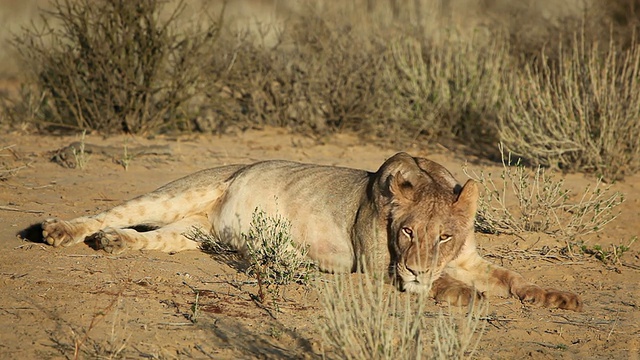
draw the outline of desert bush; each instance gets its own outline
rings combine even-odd
[[[385,114],[387,98],[382,92],[382,80],[379,74],[385,47],[370,36],[364,36],[361,32],[330,16],[325,16],[310,9],[302,12],[294,19],[290,19],[283,31],[265,25],[259,34],[236,32],[225,33],[220,40],[223,45],[218,48],[218,55],[212,58],[209,70],[209,77],[214,84],[206,96],[215,104],[211,109],[223,122],[230,123],[224,119],[237,119],[247,126],[263,125],[284,126],[298,131],[323,135],[341,130],[366,131],[367,125],[375,122]],[[263,40],[265,36],[275,40],[275,45]]]
[[[308,247],[296,244],[291,235],[291,222],[278,214],[271,216],[267,215],[262,209],[256,208],[252,214],[252,218],[248,230],[240,234],[241,242],[246,248],[236,249],[216,236],[199,228],[194,228],[189,232],[185,234],[188,238],[199,243],[202,250],[213,255],[225,257],[229,260],[238,256],[238,250],[243,250],[247,263],[245,270],[249,275],[258,279],[261,285],[286,285],[292,283],[307,284],[313,277],[316,267],[307,257]]]
[[[183,113],[189,100],[199,88],[199,63],[216,38],[218,27],[215,22],[204,28],[195,26],[189,30],[176,31],[176,19],[185,7],[181,4],[166,19],[161,16],[164,2],[157,0],[130,1],[120,0],[78,1],[54,0],[52,10],[43,14],[43,28],[28,28],[12,41],[22,57],[24,69],[30,76],[27,92],[14,108],[13,117],[32,115],[32,121],[79,129],[93,129],[105,132],[122,132],[138,133],[158,130],[168,126],[174,126]],[[26,108],[31,111],[20,112]]]
[[[262,210],[258,208],[253,212],[249,229],[246,233],[242,233],[241,237],[247,248],[246,251],[249,262],[248,273],[256,277],[262,284],[286,285],[290,283],[307,283],[313,273],[314,265],[306,256],[309,248],[295,243],[291,235],[291,223],[280,215],[269,216]]]
[[[619,215],[616,207],[625,201],[621,193],[612,191],[610,186],[604,186],[601,179],[596,180],[594,184],[587,186],[583,192],[575,195],[565,188],[563,179],[557,179],[545,169],[538,166],[532,169],[523,165],[520,159],[513,161],[510,153],[505,154],[503,146],[499,149],[502,156],[502,171],[495,177],[490,173],[478,173],[464,169],[465,173],[479,182],[484,190],[480,195],[476,226],[482,232],[515,234],[525,232],[540,232],[550,234],[557,234],[573,239],[578,236],[599,232]]]
[[[357,280],[351,275],[337,274],[321,285],[320,296],[325,312],[324,321],[319,324],[325,348],[324,355],[329,358],[354,359],[463,359],[472,357],[482,332],[477,330],[480,323],[479,314],[486,312],[486,305],[478,304],[470,306],[468,314],[461,319],[453,315],[445,315],[441,310],[432,324],[425,315],[428,298],[427,293],[420,295],[398,293],[392,288],[385,285],[382,279],[366,273],[359,275]]]
[[[505,79],[504,73],[510,63],[504,39],[483,44],[479,43],[459,41],[448,38],[423,44],[420,39],[406,38],[399,41],[394,42],[391,48],[391,60],[387,62],[387,81],[394,98],[393,119],[397,119],[405,129],[415,134],[422,134],[431,137],[454,136],[461,140],[468,140],[488,143],[497,140],[496,118],[501,108],[506,89],[504,85]]]
[[[541,65],[526,65],[516,82],[512,83],[507,109],[500,119],[500,137],[508,150],[527,159],[533,163],[548,167],[591,172],[610,180],[614,180],[635,172],[640,168],[640,124],[637,120],[640,116],[640,47],[634,44],[628,50],[621,50],[611,41],[605,53],[601,55],[597,44],[589,43],[584,38],[576,37],[570,48],[561,48],[558,62],[541,61]]]

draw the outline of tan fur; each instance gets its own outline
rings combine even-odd
[[[470,180],[462,187],[445,168],[424,158],[414,158],[405,153],[398,153],[389,159],[374,173],[361,170],[281,161],[268,161],[247,165],[233,165],[201,171],[163,186],[157,190],[97,215],[65,221],[54,219],[43,221],[42,228],[45,241],[54,246],[67,246],[87,240],[110,253],[118,253],[128,249],[150,249],[168,252],[197,249],[199,244],[184,236],[194,227],[209,230],[219,238],[241,249],[245,247],[239,234],[246,231],[255,208],[260,208],[269,214],[279,214],[291,221],[293,240],[309,246],[309,256],[326,272],[340,272],[387,269],[400,290],[414,292],[430,291],[436,299],[463,306],[486,292],[504,296],[514,296],[523,301],[539,305],[579,311],[582,307],[579,297],[572,293],[542,288],[527,281],[520,275],[484,260],[477,253],[473,229],[478,197],[477,183]],[[154,231],[140,232],[130,228],[136,225],[156,226]]]

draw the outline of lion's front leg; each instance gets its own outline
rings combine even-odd
[[[473,252],[460,257],[448,265],[445,272],[452,277],[475,288],[480,292],[503,296],[515,296],[523,302],[546,307],[577,311],[581,311],[583,305],[580,297],[576,294],[551,288],[543,288],[528,281],[520,274],[489,262],[481,258],[477,253]]]
[[[430,294],[436,301],[442,302],[446,302],[454,306],[466,306],[473,302],[484,298],[484,294],[480,293],[473,287],[461,281],[455,279],[447,274],[443,274],[432,283]]]
[[[519,274],[513,271],[503,268],[494,265],[491,274],[492,280],[508,288],[510,294],[519,298],[522,302],[529,303],[539,306],[577,311],[582,311],[582,302],[578,295],[570,292],[549,288],[543,288],[527,281]]]

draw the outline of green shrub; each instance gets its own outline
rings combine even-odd
[[[248,232],[241,234],[242,240],[246,244],[249,263],[247,272],[258,279],[264,285],[286,285],[290,283],[308,283],[313,272],[314,266],[307,258],[307,247],[296,244],[291,235],[291,223],[279,215],[269,216],[262,210],[258,208],[252,213],[252,219]]]

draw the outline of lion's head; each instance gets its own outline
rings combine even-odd
[[[478,191],[476,183],[471,179],[463,186],[458,185],[451,173],[435,162],[422,158],[415,158],[405,153],[398,153],[386,161],[377,172],[375,185],[379,206],[386,221],[388,237],[388,245],[391,257],[391,271],[401,290],[412,292],[422,292],[428,290],[431,282],[439,276],[446,265],[457,256],[468,238],[473,235],[474,219],[477,207]]]

